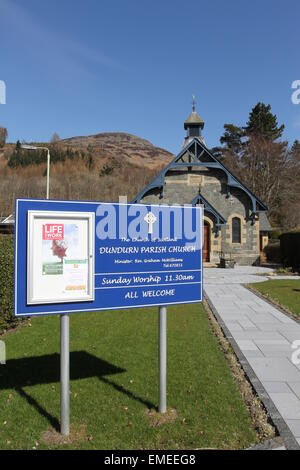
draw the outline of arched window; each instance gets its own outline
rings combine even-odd
[[[238,217],[234,217],[232,220],[232,243],[241,243],[241,219]]]

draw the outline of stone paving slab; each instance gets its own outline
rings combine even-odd
[[[246,350],[247,351],[257,351],[259,350],[255,343],[251,340],[237,340],[237,343],[239,347],[240,347],[242,351]]]
[[[229,329],[233,331],[243,331],[243,329],[240,324],[236,321],[229,321],[226,323]]]
[[[288,419],[287,422],[288,425],[294,435],[297,436],[297,440],[300,445],[300,419]]]
[[[300,420],[300,400],[296,397],[294,393],[278,393],[271,392],[269,395],[284,419],[295,420]],[[300,433],[295,436],[300,438]]]
[[[210,268],[204,270],[204,291],[206,296],[218,315],[218,320],[224,323],[227,329],[227,337],[236,344],[264,388],[265,392],[277,409],[286,429],[290,429],[297,447],[296,440],[300,445],[300,365],[292,364],[292,355],[294,351],[291,346],[292,342],[300,339],[300,324],[266,301],[244,287],[243,283],[261,282],[267,280],[271,270],[258,267],[235,267],[235,269],[228,269]],[[258,381],[254,377],[253,382]]]
[[[256,329],[254,330],[249,330],[237,331],[232,334],[232,336],[236,339],[234,340],[241,339],[258,339],[256,340],[263,339],[277,339],[281,340],[284,336],[282,335],[276,331],[265,332],[260,329]],[[227,323],[225,320],[224,322],[227,327]],[[293,336],[294,338],[294,333]]]
[[[251,366],[260,380],[263,381],[294,381],[300,381],[300,372],[287,358],[275,357],[252,358],[248,359]]]
[[[242,350],[242,351],[246,358],[260,357],[264,357],[263,353],[261,351],[257,349],[258,350]]]
[[[300,399],[300,381],[298,382],[289,382],[289,386],[291,390],[295,393],[298,398]]]
[[[290,393],[290,389],[286,382],[277,382],[271,381],[273,382],[264,381],[262,382],[265,388],[268,393]]]

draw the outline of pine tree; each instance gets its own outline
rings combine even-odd
[[[293,162],[297,162],[299,168],[300,158],[300,142],[296,139],[290,149],[290,150],[289,154],[291,159]]]
[[[54,132],[53,134],[50,142],[52,143],[56,143],[60,141],[61,140],[57,132]]]
[[[221,144],[225,145],[227,149],[232,151],[235,153],[239,153],[242,147],[242,138],[245,134],[244,130],[240,127],[236,126],[232,124],[224,124],[224,127],[225,131],[223,136],[221,136],[220,141]]]
[[[300,154],[300,142],[296,139],[293,144],[291,148],[291,153],[294,154]]]
[[[249,115],[249,119],[245,128],[246,134],[249,136],[254,135],[260,137],[266,138],[274,141],[281,137],[284,129],[284,125],[283,124],[278,128],[277,116],[271,112],[271,106],[263,103],[259,102],[253,108]]]

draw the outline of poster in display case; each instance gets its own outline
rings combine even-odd
[[[94,300],[94,212],[72,212],[28,211],[27,265],[27,304],[74,302],[90,301]]]

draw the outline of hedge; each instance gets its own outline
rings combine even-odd
[[[267,261],[275,263],[281,263],[280,241],[275,239],[275,240],[270,239],[268,244],[263,250],[266,255],[267,259]]]
[[[281,232],[278,230],[272,230],[270,239],[275,240],[279,240],[280,238]]]
[[[12,235],[0,235],[0,334],[7,329],[16,325],[19,320],[13,316],[13,288],[14,280],[13,276],[14,268],[14,241]]]
[[[285,266],[292,267],[294,271],[300,271],[300,231],[290,231],[292,232],[283,233],[280,237],[280,245],[281,255],[282,261]]]

